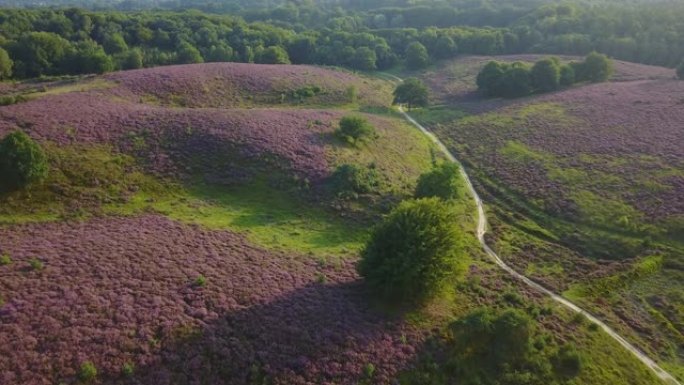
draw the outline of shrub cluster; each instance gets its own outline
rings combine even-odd
[[[557,348],[550,335],[539,333],[534,319],[524,312],[516,309],[498,310],[491,308],[482,308],[449,325],[449,329],[444,339],[439,341],[441,356],[436,360],[426,356],[416,370],[407,379],[406,384],[449,384],[448,379],[461,378],[460,385],[491,385],[498,384],[521,385],[535,385],[564,383],[579,374],[582,366],[580,356],[570,343]]]
[[[553,91],[580,82],[588,81],[593,82],[602,82],[608,80],[612,72],[612,65],[610,60],[604,55],[595,52],[588,55],[583,62],[573,62],[563,65],[557,57],[546,58],[537,62],[532,66],[522,62],[506,63],[495,61],[488,62],[477,76],[477,85],[481,92],[488,96],[509,98],[525,96],[536,92],[540,93]]]
[[[0,141],[0,187],[0,191],[4,191],[20,189],[25,187],[32,183],[38,182],[42,180],[47,176],[48,170],[48,163],[47,158],[41,147],[22,131],[14,131]]]
[[[446,162],[437,166],[432,170],[420,176],[416,187],[415,194],[415,198],[427,198],[436,197],[445,200],[449,200],[457,198],[460,192],[459,188],[461,184],[460,168],[457,164],[450,162]]]
[[[378,187],[378,177],[374,166],[362,167],[351,164],[345,164],[338,167],[331,176],[331,183],[336,194],[343,196],[352,196],[358,194],[363,194],[372,192]]]
[[[294,100],[301,102],[306,99],[311,98],[321,93],[322,89],[316,85],[310,85],[293,90],[289,92],[289,97]]]
[[[335,131],[335,135],[339,138],[351,144],[356,144],[373,138],[375,134],[375,128],[364,118],[360,116],[344,116],[339,123],[339,128]]]
[[[455,225],[456,219],[447,203],[437,198],[427,198],[402,202],[374,231],[362,254],[362,258],[358,266],[359,273],[379,296],[389,300],[413,303],[421,303],[436,295],[459,270],[462,250],[462,238]]]
[[[28,100],[26,96],[22,95],[3,95],[5,96],[0,96],[0,106],[3,106],[15,104],[27,101]]]

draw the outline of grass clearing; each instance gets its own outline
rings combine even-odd
[[[182,188],[160,197],[138,192],[127,205],[109,205],[105,210],[108,214],[132,215],[149,211],[157,212],[179,221],[201,225],[209,228],[230,230],[243,233],[253,242],[266,248],[304,252],[326,257],[331,255],[346,256],[356,256],[367,236],[366,227],[335,215],[335,214],[294,198],[288,193],[268,186],[265,180],[258,180],[252,183],[234,187],[220,187],[200,184],[187,188]]]

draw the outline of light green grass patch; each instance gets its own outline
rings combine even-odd
[[[399,119],[375,117],[369,120],[375,127],[377,137],[366,142],[355,146],[342,143],[334,138],[326,149],[327,155],[331,164],[335,167],[345,164],[357,164],[363,166],[374,165],[381,179],[380,191],[381,195],[386,193],[403,195],[412,194],[416,182],[420,174],[431,169],[433,161],[442,157],[430,140],[416,129]]]
[[[575,285],[563,293],[565,297],[572,299],[593,298],[607,298],[614,295],[619,295],[637,280],[659,273],[663,265],[663,256],[659,255],[653,255],[641,259],[637,262],[627,271],[611,276],[594,280],[590,282]]]
[[[508,159],[520,163],[538,162],[544,164],[554,159],[550,155],[537,151],[533,150],[522,142],[516,141],[507,141],[505,146],[499,149],[500,154]]]
[[[449,106],[442,105],[438,106],[432,106],[425,108],[416,109],[411,111],[411,116],[427,127],[432,127],[439,124],[443,124],[459,120],[467,116],[465,112]]]
[[[77,92],[82,92],[107,89],[117,86],[117,83],[101,78],[97,78],[95,79],[83,82],[70,82],[67,84],[51,86],[46,86],[45,91],[33,92],[26,95],[28,99],[38,98],[46,96],[63,94]]]
[[[234,187],[223,187],[199,185],[192,188],[180,189],[173,193],[161,196],[151,196],[145,193],[136,194],[128,205],[111,205],[106,208],[106,213],[131,215],[148,211],[157,212],[182,222],[198,224],[209,228],[230,230],[243,233],[254,243],[268,248],[311,253],[321,256],[335,255],[344,256],[356,256],[367,238],[367,227],[335,216],[335,214],[298,200],[287,193],[268,186],[266,181],[259,180],[252,183]]]

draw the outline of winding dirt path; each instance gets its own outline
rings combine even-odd
[[[501,259],[486,242],[485,237],[487,230],[487,220],[482,201],[475,189],[469,176],[460,162],[437,137],[408,114],[403,108],[399,106],[399,112],[412,124],[427,136],[449,160],[459,165],[463,177],[467,184],[468,188],[476,203],[478,213],[477,238],[488,256],[492,258],[499,266],[511,275],[533,288],[547,295],[557,302],[569,309],[584,316],[590,321],[596,324],[621,345],[652,370],[662,380],[671,385],[682,385],[675,377],[663,369],[654,361],[599,319],[563,297],[551,291],[514,270]],[[387,76],[399,81],[404,80],[388,73]]]

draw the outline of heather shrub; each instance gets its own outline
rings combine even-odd
[[[33,271],[34,270],[39,271],[43,269],[44,268],[44,264],[39,260],[35,258],[34,258],[30,260],[29,261],[29,265]]]
[[[12,261],[11,257],[7,254],[4,254],[0,256],[0,266],[4,266],[9,265],[13,262]]]
[[[339,127],[335,132],[337,137],[350,143],[351,144],[355,144],[372,138],[375,134],[375,129],[366,119],[360,116],[346,116],[341,119],[339,123]]]
[[[368,364],[364,366],[364,375],[367,379],[371,379],[374,376],[376,368],[375,367],[372,363],[368,363]]]
[[[305,86],[294,90],[290,92],[290,97],[300,102],[304,100],[315,96],[322,92],[322,90],[319,86],[315,85]]]
[[[127,362],[123,364],[122,369],[121,371],[123,375],[129,377],[133,375],[135,371],[135,366],[133,363]]]
[[[358,94],[359,92],[357,87],[353,85],[352,85],[347,88],[345,92],[348,102],[353,104],[358,102]]]
[[[23,188],[32,183],[40,182],[47,176],[48,170],[48,162],[45,154],[41,147],[22,131],[14,131],[6,136],[0,143],[0,179],[2,183],[0,190],[13,190]]]
[[[332,186],[335,192],[339,195],[348,195],[369,193],[374,191],[378,184],[378,179],[376,170],[372,165],[366,168],[355,165],[349,164],[345,164],[338,167],[334,172],[331,177]]]
[[[440,292],[449,281],[459,272],[464,256],[462,248],[462,236],[454,224],[456,220],[448,204],[436,198],[430,198],[403,202],[378,226],[374,230],[362,253],[362,257],[357,269],[372,290],[384,299],[415,303],[420,303],[428,300]]]
[[[554,369],[559,376],[565,378],[571,378],[576,376],[581,372],[582,366],[582,361],[580,355],[577,351],[574,346],[567,345],[560,348],[557,354],[552,359]]]
[[[4,96],[0,96],[0,106],[3,106],[15,104],[27,101],[28,100],[25,96],[21,95],[6,95]]]
[[[204,287],[207,283],[207,278],[202,275],[200,275],[195,279],[194,284],[195,286],[200,287]]]
[[[461,182],[460,167],[454,163],[449,162],[440,164],[428,172],[423,174],[419,177],[415,193],[415,198],[427,198],[436,197],[445,200],[456,199],[459,195],[459,189]]]
[[[81,381],[89,382],[94,380],[97,376],[97,369],[94,364],[90,361],[85,361],[81,366],[79,370],[78,376]]]

